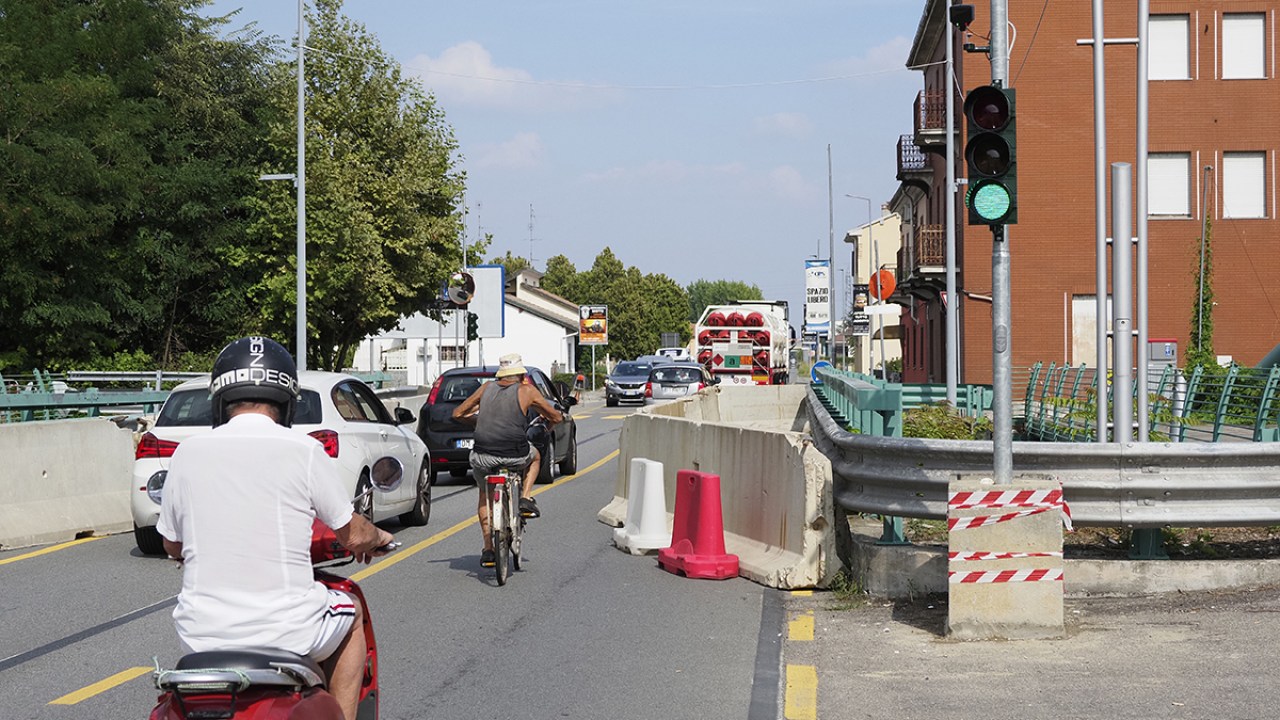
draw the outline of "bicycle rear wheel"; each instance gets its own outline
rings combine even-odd
[[[513,499],[508,517],[509,538],[511,547],[512,568],[517,571],[521,570],[522,560],[522,539],[525,520],[520,514],[520,486],[518,482],[513,482],[511,495]]]
[[[508,531],[492,531],[495,556],[495,572],[498,585],[505,585],[510,573],[511,557]]]

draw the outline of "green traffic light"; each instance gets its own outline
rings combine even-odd
[[[970,195],[970,206],[981,219],[988,222],[999,222],[1007,216],[1011,208],[1011,198],[1009,190],[1004,185],[997,182],[983,182],[976,185]]]

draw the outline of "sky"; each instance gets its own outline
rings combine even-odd
[[[797,331],[802,323],[806,258],[828,258],[834,237],[837,278],[847,277],[850,263],[844,232],[877,217],[896,189],[896,139],[912,132],[912,101],[924,84],[921,74],[904,67],[925,0],[538,0],[440,3],[420,0],[345,0],[343,14],[360,23],[435,97],[459,144],[459,167],[466,172],[467,236],[493,235],[487,259],[511,251],[544,271],[547,258],[563,254],[583,272],[606,245],[627,266],[666,275],[684,287],[698,279],[741,281],[758,286],[766,299],[787,299]],[[256,23],[260,30],[291,42],[297,31],[297,0],[215,0],[204,12],[216,16],[239,10],[228,29]],[[847,297],[839,282],[836,299]]]

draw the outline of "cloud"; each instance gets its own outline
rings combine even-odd
[[[521,132],[505,142],[480,144],[476,150],[474,163],[477,168],[525,169],[536,167],[541,163],[544,155],[544,147],[539,134],[531,132]]]
[[[813,124],[805,113],[783,112],[755,118],[753,122],[753,130],[757,135],[772,136],[778,136],[790,139],[801,139],[809,136],[813,129]]]
[[[767,174],[766,184],[771,193],[784,200],[795,202],[804,202],[814,197],[815,188],[808,183],[801,172],[792,166],[777,166]]]
[[[527,70],[497,65],[490,51],[476,41],[467,41],[448,48],[435,58],[425,54],[417,55],[404,65],[405,72],[421,81],[425,87],[447,106],[527,111],[576,110],[586,105],[612,102],[618,93],[613,89],[589,87],[583,82],[538,80]]]
[[[835,75],[859,75],[864,76],[879,75],[897,72],[907,73],[906,64],[912,45],[912,40],[906,37],[898,36],[876,46],[870,48],[862,55],[835,61],[826,66],[825,72]]]

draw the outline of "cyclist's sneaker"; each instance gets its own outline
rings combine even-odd
[[[496,563],[495,551],[488,549],[482,550],[481,559],[481,563],[482,567],[493,567]]]
[[[520,499],[519,503],[521,516],[525,518],[538,518],[541,514],[538,506],[536,502],[533,498],[526,497]]]

